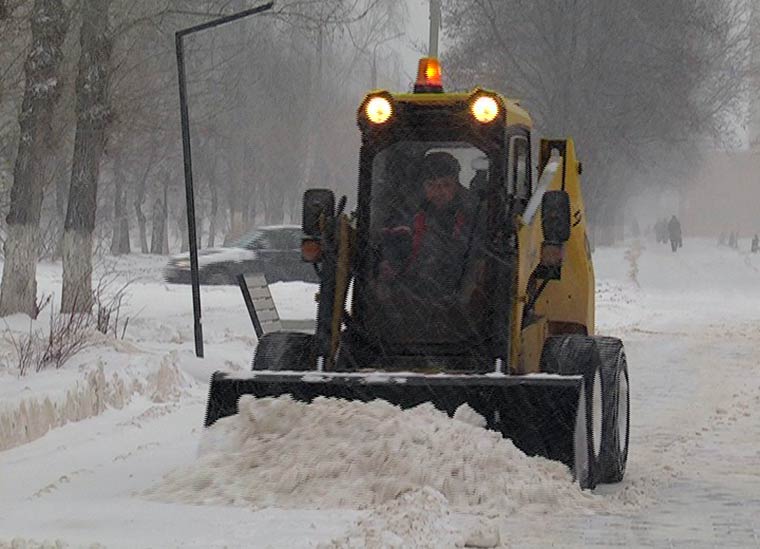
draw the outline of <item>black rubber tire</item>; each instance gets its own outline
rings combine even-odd
[[[232,284],[234,280],[231,274],[227,271],[223,269],[215,269],[210,271],[204,276],[204,280],[207,285],[228,285]]]
[[[314,336],[308,333],[279,331],[264,334],[260,339],[253,358],[252,371],[268,370],[277,371],[287,370],[294,371],[306,371],[314,369],[316,363],[313,342]]]
[[[620,395],[621,380],[620,376],[624,376],[624,388],[629,388],[629,382],[626,357],[622,341],[612,337],[595,337],[602,365],[603,397],[603,428],[602,447],[599,463],[597,481],[601,483],[614,483],[619,482],[623,479],[627,463],[630,425],[630,391],[626,390],[624,395]],[[620,432],[620,398],[626,398],[624,408],[626,416],[623,420],[625,424],[625,433]]]
[[[600,384],[603,388],[603,375],[598,347],[593,337],[573,334],[548,337],[542,350],[541,367],[542,372],[566,375],[582,375],[584,379],[584,393],[580,399],[583,410],[583,416],[579,416],[575,424],[576,436],[580,430],[583,434],[582,446],[586,455],[579,455],[580,448],[578,440],[575,441],[575,465],[572,470],[581,489],[592,489],[596,487],[598,477],[599,461],[603,440],[598,453],[595,453],[595,443],[593,434],[594,384],[598,374],[602,379]],[[602,410],[604,400],[602,395]],[[583,464],[582,468],[577,464]]]

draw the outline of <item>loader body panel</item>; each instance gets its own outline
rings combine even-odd
[[[563,190],[569,194],[571,209],[571,229],[570,238],[565,244],[561,279],[548,284],[536,303],[536,314],[548,319],[550,327],[549,334],[568,333],[583,333],[593,336],[595,321],[595,279],[587,235],[586,214],[582,196],[579,175],[580,165],[575,154],[574,144],[571,139],[563,140],[544,141],[547,145],[558,142],[565,143],[562,165],[550,188]],[[581,327],[586,330],[580,332]]]

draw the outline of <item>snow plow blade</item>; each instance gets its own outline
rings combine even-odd
[[[461,404],[467,404],[486,419],[487,428],[500,432],[528,455],[537,455],[563,462],[571,468],[582,487],[593,487],[592,444],[587,433],[591,432],[591,413],[584,376],[543,374],[525,375],[437,375],[411,374],[259,371],[243,374],[214,373],[211,380],[205,423],[206,428],[220,419],[237,413],[237,401],[243,395],[249,394],[258,397],[275,397],[287,394],[300,401],[309,402],[318,397],[366,401],[381,399],[405,409],[428,402],[451,416]]]

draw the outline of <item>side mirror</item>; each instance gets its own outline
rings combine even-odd
[[[546,191],[542,198],[542,225],[544,241],[555,244],[560,244],[566,242],[570,237],[571,224],[570,215],[570,203],[568,194],[564,191]]]
[[[564,253],[564,243],[569,240],[571,227],[569,195],[564,191],[546,191],[542,198],[542,227],[544,238],[541,247],[541,258],[535,273],[538,278],[548,280],[560,280]]]
[[[317,236],[321,235],[320,224],[320,219],[323,214],[332,217],[335,211],[335,199],[333,191],[326,189],[310,189],[305,191],[303,199],[302,220],[302,230],[306,235]]]

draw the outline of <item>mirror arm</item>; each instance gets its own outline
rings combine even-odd
[[[525,311],[528,312],[533,311],[536,303],[542,293],[545,289],[551,279],[547,278],[542,280],[541,284],[535,292],[530,298],[526,306]]]

